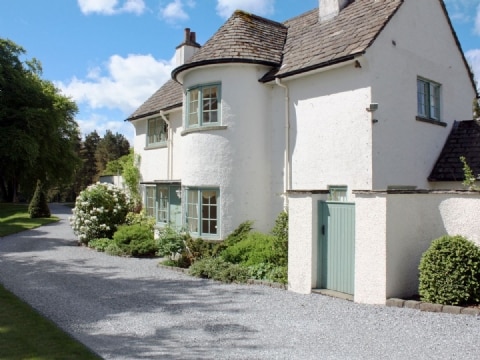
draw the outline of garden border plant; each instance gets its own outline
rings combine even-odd
[[[70,218],[70,223],[80,242],[87,245],[92,239],[107,238],[112,238],[118,226],[124,224],[126,219],[126,215],[131,211],[132,204],[125,191],[111,184],[101,183],[96,183],[88,187],[80,193],[76,200],[75,206],[72,211],[73,215]]]
[[[433,241],[427,251],[422,255],[419,267],[419,293],[423,301],[445,305],[460,305],[477,304],[480,300],[480,248],[474,243],[462,236],[452,236],[446,235]]]
[[[225,241],[218,244],[208,251],[190,267],[189,273],[195,276],[204,277],[227,282],[245,282],[249,279],[262,280],[287,284],[288,262],[288,216],[287,212],[281,212],[277,218],[271,235],[252,231],[253,222],[247,221],[241,224],[229,235]]]

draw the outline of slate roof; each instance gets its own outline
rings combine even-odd
[[[353,0],[333,19],[320,23],[318,8],[281,23],[273,21],[237,10],[227,21],[188,62],[173,70],[172,77],[175,81],[181,72],[199,66],[224,63],[252,63],[270,66],[271,70],[259,80],[267,83],[277,77],[282,78],[306,72],[352,59],[364,53],[372,44],[401,6],[405,0]],[[168,109],[181,105],[181,89],[177,89],[180,85],[168,82],[132,115],[127,120],[136,119],[156,111]],[[439,0],[444,11],[460,51],[460,44],[452,26],[443,0]],[[175,94],[167,94],[170,88]],[[464,57],[467,70],[469,68]]]
[[[363,54],[376,38],[401,5],[404,0],[355,0],[349,4],[332,20],[324,22],[319,22],[319,10],[315,9],[300,16],[284,22],[288,29],[288,36],[283,51],[283,60],[280,68],[266,75],[262,81],[273,80],[273,77],[285,77],[308,71],[335,63],[350,59],[357,55]]]
[[[170,110],[174,108],[182,106],[183,98],[183,89],[181,85],[172,79],[170,79],[148,99],[132,114],[126,119],[130,121],[159,113],[162,111]]]
[[[283,24],[241,11],[237,10],[224,24],[187,63],[175,69],[172,73],[172,77],[176,78],[178,74],[187,69],[203,65],[234,62],[255,63],[270,66],[279,66],[282,60],[282,52],[287,34],[287,27]]]
[[[189,62],[174,70],[172,74],[173,78],[186,69],[211,63],[240,62],[262,63],[273,66],[273,70],[264,76],[263,81],[269,81],[277,77],[284,77],[307,71],[333,63],[349,59],[365,52],[401,5],[404,0],[355,0],[345,7],[335,19],[324,22],[319,22],[319,12],[318,8],[280,24],[257,16],[237,11],[232,16]]]
[[[471,168],[475,176],[480,174],[480,120],[467,120],[465,121],[456,121],[441,153],[428,179],[430,181],[464,181],[463,163],[460,160],[461,155],[465,157],[468,164]]]

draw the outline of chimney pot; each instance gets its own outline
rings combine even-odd
[[[176,47],[176,52],[175,56],[176,62],[176,66],[180,66],[184,64],[197,52],[200,47],[200,45],[196,43],[196,32],[191,32],[191,28],[184,28],[184,39],[183,43]]]

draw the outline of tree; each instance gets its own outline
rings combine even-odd
[[[135,154],[133,149],[130,149],[129,155],[125,155],[116,160],[113,160],[107,163],[106,169],[103,174],[116,175],[122,175],[126,186],[128,190],[135,207],[139,206],[141,203],[139,187],[140,180],[141,176],[139,170],[140,156]]]
[[[76,104],[68,98],[60,94],[59,90],[49,81],[41,79],[41,64],[35,59],[22,62],[19,58],[25,54],[25,50],[10,40],[0,39],[0,197],[7,201],[14,201],[20,188],[26,195],[33,193],[37,180],[41,180],[45,188],[62,185],[71,181],[75,170],[79,165],[79,160],[75,150],[75,143],[79,135],[78,125],[73,118],[78,110]]]
[[[29,205],[28,211],[31,218],[42,218],[46,217],[47,218],[51,216],[50,209],[49,209],[45,193],[43,189],[41,181],[37,181],[36,189],[33,197]]]
[[[109,130],[107,130],[103,138],[99,142],[95,154],[97,170],[99,175],[103,173],[106,168],[108,162],[114,160],[118,159],[123,156],[129,154],[130,145],[127,139],[123,135],[118,133],[114,134]]]
[[[85,188],[98,180],[99,172],[97,168],[96,159],[95,155],[97,150],[98,145],[101,139],[97,132],[94,131],[87,135],[86,135],[85,139],[82,144],[80,152],[80,157],[82,161],[82,167],[78,175],[80,186],[78,193]]]
[[[480,120],[480,98],[475,98],[473,102],[473,116],[474,120]]]

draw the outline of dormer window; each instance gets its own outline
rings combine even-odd
[[[203,85],[190,88],[187,91],[187,109],[186,128],[202,127],[220,124],[220,115],[219,111],[220,95],[220,84],[212,84],[208,85]]]
[[[152,118],[148,120],[147,138],[147,142],[146,147],[152,147],[165,146],[168,136],[168,127],[165,121],[160,117],[155,117],[157,118]]]

